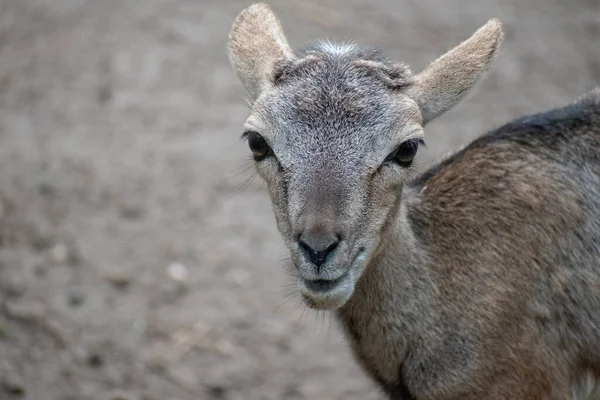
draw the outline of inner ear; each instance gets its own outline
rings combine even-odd
[[[259,3],[251,6],[242,11],[237,17],[230,32],[228,44],[229,56],[230,61],[244,87],[253,101],[279,77],[283,74],[283,70],[277,69],[293,59],[293,53],[286,39],[279,21],[268,5],[263,3]]]

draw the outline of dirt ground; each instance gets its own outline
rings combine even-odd
[[[221,0],[0,0],[0,399],[54,400],[329,399],[381,399],[380,394],[356,367],[331,316],[305,310],[294,297],[286,299],[290,283],[282,268],[286,253],[278,235],[264,188],[256,180],[243,190],[249,151],[238,139],[247,111],[240,86],[226,60],[225,41],[233,18],[249,1]],[[379,0],[272,1],[291,42],[297,45],[324,36],[383,46],[393,58],[407,62],[416,70],[471,34],[490,17],[498,17],[506,24],[506,42],[488,77],[468,100],[426,128],[428,147],[419,160],[424,166],[482,133],[520,115],[561,105],[600,83],[600,3],[596,0]]]

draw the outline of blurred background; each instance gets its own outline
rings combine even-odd
[[[283,268],[287,254],[277,232],[266,193],[258,180],[245,184],[251,174],[248,149],[238,138],[248,111],[240,84],[228,64],[225,45],[232,20],[250,1],[212,0],[0,0],[0,399],[56,400],[329,399],[382,399],[372,384],[359,372],[331,316],[306,310],[291,293],[290,281]],[[293,46],[319,38],[346,39],[384,47],[393,59],[409,63],[415,72],[470,35],[491,17],[499,17],[506,26],[506,41],[488,76],[464,102],[426,128],[428,147],[419,157],[423,167],[479,135],[518,116],[565,104],[600,82],[600,2],[596,0],[301,0],[271,2]]]

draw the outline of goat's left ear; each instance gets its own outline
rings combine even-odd
[[[265,88],[272,84],[277,63],[281,61],[290,61],[293,57],[293,53],[286,39],[279,21],[268,5],[264,3],[257,3],[243,10],[237,17],[230,32],[228,44],[229,56],[230,61],[243,85],[253,101],[258,97]]]
[[[444,113],[460,101],[483,75],[488,69],[503,39],[503,28],[501,22],[495,18],[490,20],[469,38],[433,62],[422,72],[414,77],[414,83],[404,90],[407,95],[417,102],[421,110],[423,121],[423,125]]]

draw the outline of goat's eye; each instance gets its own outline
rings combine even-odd
[[[267,157],[271,153],[271,149],[263,137],[259,134],[255,132],[248,132],[244,134],[247,138],[249,147],[252,152],[253,156],[256,161],[260,161]]]
[[[410,167],[417,152],[419,145],[423,143],[423,139],[411,139],[404,142],[397,147],[386,159],[387,162],[394,162],[399,165],[403,167]]]

